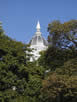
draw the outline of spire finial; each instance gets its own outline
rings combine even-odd
[[[38,32],[40,29],[40,24],[38,20],[36,28]]]

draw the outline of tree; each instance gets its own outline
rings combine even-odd
[[[72,47],[77,47],[77,20],[70,20],[70,21],[62,23],[59,21],[54,21],[48,25],[48,29],[49,33],[48,40],[52,45],[52,46],[62,48],[68,48],[74,46]]]
[[[38,102],[38,98],[40,93],[40,90],[42,86],[42,81],[41,81],[44,75],[44,68],[39,66],[36,66],[36,62],[29,62],[30,55],[29,53],[25,53],[31,51],[29,48],[29,45],[23,44],[22,42],[18,42],[12,39],[5,35],[4,31],[1,25],[0,27],[0,102],[25,102],[23,101],[30,102],[36,102],[36,101]]]
[[[42,85],[43,83],[43,88],[41,90],[41,96],[40,97],[42,102],[68,102],[68,101],[72,102],[76,102],[77,100],[77,76],[73,76],[69,77],[68,75],[58,75],[55,73],[51,74],[53,75],[48,76],[48,78],[44,80],[43,79]]]
[[[69,77],[73,75],[73,76],[77,76],[77,57],[72,59],[71,59],[67,61],[63,64],[64,65],[60,67],[55,70],[56,73],[60,75],[68,75]]]
[[[44,67],[46,71],[46,69],[51,69],[51,71],[54,71],[58,68],[62,67],[64,64],[65,63],[70,60],[76,58],[77,54],[77,50],[75,49],[65,49],[55,48],[50,46],[46,51],[42,53],[40,58],[39,59],[39,65]]]

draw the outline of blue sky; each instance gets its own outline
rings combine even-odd
[[[25,43],[28,43],[29,41],[32,37],[36,31],[36,25],[38,20],[39,20],[41,25],[41,30],[42,34],[46,39],[48,35],[47,29],[48,23],[52,22],[54,20],[59,20],[63,22],[66,21],[73,19],[77,19],[77,0],[0,0],[0,21],[2,21],[3,25],[3,27],[7,35],[12,38],[18,40],[16,41],[21,41]]]

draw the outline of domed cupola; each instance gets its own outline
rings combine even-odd
[[[40,30],[40,25],[39,20],[36,27],[37,30],[35,34],[32,38],[30,42],[30,45],[39,45],[39,44],[43,45],[48,46],[48,42],[42,37]]]
[[[34,49],[31,53],[32,55],[33,53],[33,55],[30,60],[30,61],[37,60],[40,56],[39,52],[47,49],[48,47],[48,42],[43,38],[41,33],[40,30],[40,25],[39,20],[36,27],[36,31],[37,30],[35,34],[32,38],[29,44],[30,44],[30,48],[33,49]]]

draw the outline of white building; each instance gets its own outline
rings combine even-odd
[[[40,56],[39,52],[47,49],[48,47],[48,42],[43,38],[41,33],[40,30],[40,25],[39,20],[36,27],[36,31],[37,30],[35,34],[32,38],[30,42],[30,48],[33,49],[31,53],[33,55],[30,59],[30,61],[32,61],[37,60]]]

